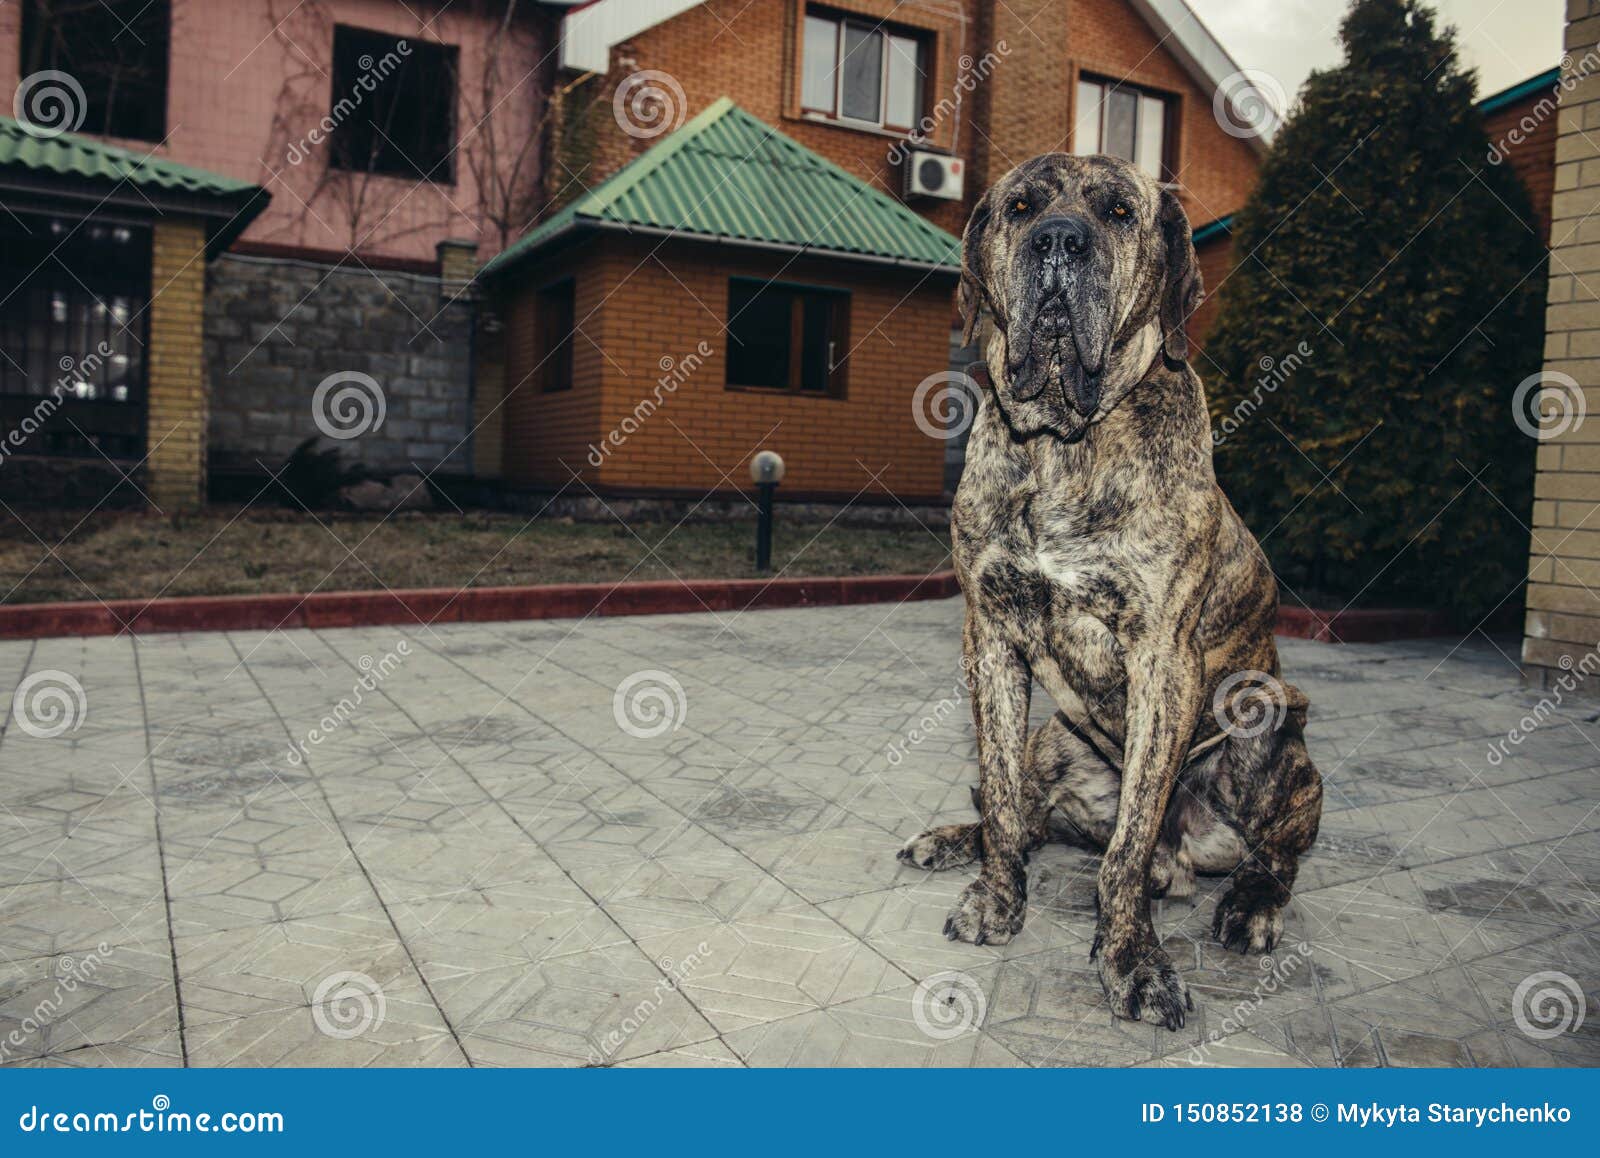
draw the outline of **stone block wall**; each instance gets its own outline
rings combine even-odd
[[[473,303],[441,276],[364,268],[353,260],[340,267],[304,261],[228,255],[212,263],[206,291],[205,354],[211,380],[210,461],[212,472],[252,474],[277,467],[307,437],[322,434],[312,402],[318,385],[331,375],[366,375],[382,400],[371,405],[372,420],[333,425],[334,430],[362,429],[355,437],[322,442],[341,447],[347,465],[361,464],[378,471],[419,469],[447,476],[472,473]],[[371,389],[346,377],[345,384],[370,393]]]

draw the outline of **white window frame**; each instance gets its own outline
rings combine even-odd
[[[801,113],[852,127],[872,129],[893,133],[913,133],[924,115],[926,67],[928,50],[927,35],[916,30],[881,23],[876,24],[827,11],[813,11],[808,7],[802,15],[802,31],[805,20],[813,19],[832,23],[835,33],[832,109],[819,109],[805,104],[804,31],[799,38],[802,56],[798,74]],[[879,35],[881,51],[877,120],[849,116],[844,113],[844,87],[845,31],[848,26]],[[894,56],[892,42],[897,39],[912,41],[916,46],[917,58],[913,65],[916,73],[914,103],[916,111],[912,124],[900,125],[888,121],[891,61]]]
[[[1160,172],[1152,175],[1159,182],[1168,183],[1175,157],[1173,122],[1174,97],[1168,93],[1090,73],[1078,75],[1074,90],[1075,100],[1081,101],[1083,86],[1099,88],[1098,113],[1096,129],[1097,140],[1093,149],[1086,149],[1078,138],[1082,127],[1083,108],[1075,108],[1073,151],[1079,155],[1104,152],[1106,119],[1110,102],[1106,99],[1112,91],[1123,91],[1135,97],[1135,120],[1132,163],[1138,164],[1141,140],[1144,136],[1147,100],[1158,102],[1160,110],[1161,139]]]

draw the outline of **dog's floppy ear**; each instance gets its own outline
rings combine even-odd
[[[962,256],[962,269],[958,295],[958,306],[962,322],[962,345],[970,345],[976,333],[981,307],[985,298],[983,287],[986,275],[983,243],[990,222],[993,190],[977,202],[964,230]]]
[[[1174,368],[1186,361],[1190,352],[1186,329],[1187,321],[1203,298],[1202,282],[1188,218],[1177,196],[1168,188],[1162,191],[1159,218],[1165,253],[1165,274],[1159,308],[1163,353],[1169,365]]]

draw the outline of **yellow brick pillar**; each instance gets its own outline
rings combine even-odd
[[[198,222],[166,220],[153,226],[148,358],[147,494],[163,510],[195,508],[204,501],[208,399],[202,344],[205,268],[205,230]]]
[[[453,301],[470,311],[473,343],[472,424],[472,465],[474,476],[484,479],[501,478],[503,427],[503,399],[505,383],[504,335],[485,305],[479,288],[471,284],[477,269],[475,241],[445,240],[436,247],[442,283],[441,292],[444,301]]]

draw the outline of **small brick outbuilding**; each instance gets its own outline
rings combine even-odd
[[[960,270],[959,240],[898,202],[723,98],[529,233],[481,272],[503,324],[502,347],[479,352],[480,443],[497,426],[503,480],[512,487],[583,494],[699,497],[748,488],[745,464],[757,449],[776,449],[788,463],[784,497],[829,500],[892,495],[904,501],[937,501],[942,494],[945,445],[934,409],[947,376],[952,293]]]

